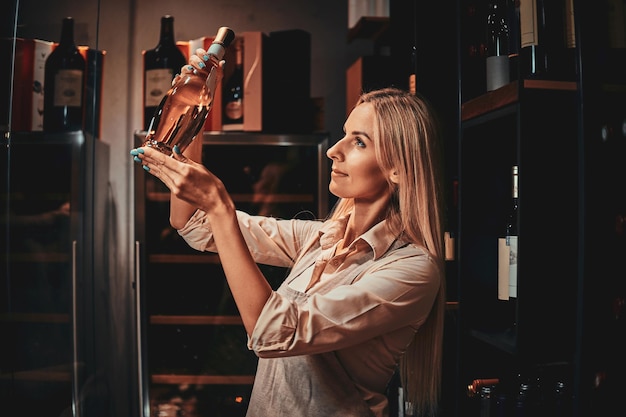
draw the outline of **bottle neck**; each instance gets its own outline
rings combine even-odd
[[[74,47],[74,20],[68,17],[63,20],[62,27],[61,38],[58,46],[65,47]]]
[[[175,45],[174,32],[174,22],[172,17],[163,17],[161,21],[161,27],[159,45]]]

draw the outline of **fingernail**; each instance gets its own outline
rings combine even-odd
[[[143,169],[148,172],[150,171],[150,168],[148,166],[144,165],[143,164]]]
[[[132,149],[130,152],[130,154],[134,156],[138,155],[138,151],[136,149]]]
[[[202,58],[204,61],[208,61],[209,60],[209,56],[210,55],[206,54],[202,56]]]
[[[207,66],[203,63],[205,62],[199,62],[198,66],[202,69],[206,67]]]
[[[143,154],[144,154],[144,149],[140,148],[138,148],[137,151],[138,153]]]
[[[137,156],[133,156],[135,157],[133,158],[135,162],[141,163],[141,159]]]
[[[174,145],[173,150],[176,154],[180,154],[180,147],[179,149],[178,145]]]
[[[187,65],[187,69],[191,71],[192,70],[194,69],[192,65]]]

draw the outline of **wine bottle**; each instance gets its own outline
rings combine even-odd
[[[480,391],[480,406],[479,417],[491,417],[492,399],[492,386],[483,386]]]
[[[62,22],[61,38],[59,44],[50,54],[45,62],[44,89],[44,106],[43,129],[47,132],[62,132],[79,130],[83,129],[84,99],[84,90],[86,63],[74,41],[74,19],[70,17],[65,17]]]
[[[416,47],[414,44],[411,48],[410,66],[409,71],[409,78],[408,76],[409,84],[409,92],[414,95],[417,94],[417,52]]]
[[[243,104],[244,83],[243,60],[243,39],[241,38],[235,41],[233,45],[235,50],[236,61],[234,70],[223,86],[223,102],[223,107],[222,118],[223,130],[243,130],[244,109]]]
[[[568,68],[563,68],[566,51],[566,38],[567,34],[566,27],[566,13],[573,13],[570,9],[566,10],[564,0],[521,0],[520,9],[521,75],[528,78],[557,79]],[[572,25],[569,30],[574,30]],[[567,66],[571,65],[568,60]]]
[[[482,387],[487,386],[495,386],[501,381],[497,378],[484,378],[482,379],[475,379],[468,385],[467,390],[467,396],[471,398],[474,397],[481,392]]]
[[[487,42],[486,75],[486,81],[487,91],[491,91],[506,85],[509,81],[509,43],[510,41],[506,7],[498,2],[491,2],[488,7],[486,28],[487,32],[486,36]]]
[[[499,238],[498,247],[498,299],[503,300],[507,300],[517,297],[517,253],[518,235],[517,228],[518,206],[518,166],[512,166],[512,196],[511,205],[504,231],[503,236]]]
[[[234,39],[235,35],[229,27],[221,27],[207,52],[209,58],[204,69],[190,72],[181,77],[167,92],[160,102],[149,126],[144,146],[150,146],[168,155],[172,154],[174,146],[178,146],[181,152],[188,146],[202,128],[213,103],[217,79],[217,68],[225,53],[226,49]]]
[[[174,77],[187,62],[186,58],[177,46],[175,41],[174,32],[174,16],[166,15],[161,18],[160,38],[157,46],[153,49],[145,51],[143,56],[144,70],[144,93],[143,106],[144,110],[143,125],[145,130],[147,130],[154,114],[162,98],[170,88]]]

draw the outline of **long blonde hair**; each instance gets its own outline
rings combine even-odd
[[[437,118],[431,106],[423,97],[393,88],[385,88],[364,93],[355,104],[371,103],[374,107],[378,133],[377,158],[383,173],[393,169],[399,176],[398,185],[388,181],[393,193],[386,215],[387,223],[393,231],[407,240],[426,249],[439,262],[441,272],[440,287],[428,318],[418,331],[399,363],[400,374],[407,401],[411,402],[418,416],[436,415],[441,390],[443,333],[446,295],[445,290],[443,228],[444,219],[442,183],[442,153]],[[350,199],[340,199],[334,209],[331,217],[339,217],[350,211],[354,202]]]

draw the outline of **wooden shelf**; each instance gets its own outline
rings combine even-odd
[[[200,254],[195,254],[191,255],[187,254],[157,254],[149,255],[149,261],[152,263],[175,263],[198,264],[220,264],[219,257],[217,254],[211,253],[204,253]]]
[[[70,256],[68,253],[50,252],[35,252],[31,253],[12,253],[8,256],[4,255],[0,256],[1,261],[9,262],[18,262],[27,263],[31,262],[42,263],[64,263],[70,261]]]
[[[13,380],[26,381],[49,382],[71,382],[72,365],[58,365],[58,366],[22,371],[18,371],[6,374],[0,374],[0,380]]]
[[[182,385],[180,384],[199,385],[215,385],[219,384],[230,385],[252,385],[254,381],[254,375],[194,375],[166,374],[153,374],[150,381],[155,384]]]
[[[150,315],[150,324],[169,325],[181,325],[179,324],[188,325],[243,325],[242,321],[240,316],[210,316],[172,315]]]
[[[468,101],[461,106],[461,120],[464,121],[474,118],[489,112],[517,102],[519,97],[519,83],[516,81]],[[523,81],[523,88],[530,89],[561,90],[575,91],[577,88],[577,82],[561,81],[527,79]]]
[[[4,313],[0,315],[0,322],[25,323],[70,323],[70,314],[50,313]]]

